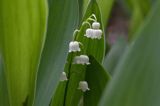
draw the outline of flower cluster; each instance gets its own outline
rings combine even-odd
[[[88,38],[95,39],[101,39],[102,37],[102,30],[100,28],[100,24],[101,23],[97,22],[96,16],[93,14],[87,19],[94,21],[91,26],[90,23],[86,21],[85,20],[84,24],[87,24],[91,27],[87,29],[86,28],[86,32],[84,36]],[[89,65],[90,64],[89,59],[90,58],[86,55],[81,55],[79,56],[75,56],[73,59],[73,64]],[[79,51],[81,51],[80,43],[81,44],[83,43],[76,41],[71,41],[69,44],[69,53],[81,52]],[[82,90],[84,92],[88,91],[89,90],[90,90],[88,86],[88,83],[85,81],[81,81],[80,80],[78,89]],[[67,78],[67,76],[65,72],[62,72],[60,79],[60,81],[65,81],[69,80]],[[77,30],[75,30],[74,34],[75,34]],[[92,18],[90,17],[94,17],[94,19]]]
[[[98,22],[93,22],[92,24],[92,28],[90,28],[86,29],[86,32],[84,36],[88,37],[86,38],[97,39],[101,39],[102,34],[102,30],[98,28],[100,28],[100,23]]]

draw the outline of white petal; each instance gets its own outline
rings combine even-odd
[[[91,38],[93,35],[93,29],[89,28],[86,30],[86,32],[85,36],[89,38]]]
[[[69,52],[75,52],[80,51],[79,42],[75,41],[71,41],[69,44]]]
[[[81,60],[84,64],[88,64],[89,62],[89,57],[86,55],[80,55]]]
[[[98,29],[96,30],[94,30],[94,34],[93,34],[95,39],[101,39],[102,34],[102,30]]]
[[[100,23],[98,22],[93,22],[92,24],[92,28],[95,29],[99,29],[100,27]]]
[[[86,34],[83,36],[85,36],[92,39],[101,39],[102,34],[102,30],[100,29],[92,29],[88,28],[86,31]]]
[[[88,83],[85,81],[81,81],[80,80],[78,89],[83,90],[81,91],[86,92],[86,91],[91,89],[88,88]]]
[[[60,77],[60,81],[67,81],[68,80],[65,72],[62,72],[62,73]]]
[[[82,55],[74,57],[74,62],[72,63],[76,64],[80,64],[85,65],[86,64],[87,65],[91,64],[89,62],[89,57],[86,55]]]

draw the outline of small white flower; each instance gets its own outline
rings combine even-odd
[[[86,30],[86,32],[85,36],[89,38],[91,38],[93,35],[93,29],[89,28]]]
[[[95,29],[99,29],[100,27],[100,23],[98,22],[93,22],[92,24],[92,28]]]
[[[80,80],[78,89],[83,90],[81,91],[86,92],[86,91],[91,89],[88,88],[88,83],[85,81],[81,81]]]
[[[75,52],[80,51],[79,42],[75,41],[71,41],[69,44],[69,52]]]
[[[89,57],[86,55],[79,55],[81,56],[77,56],[74,58],[74,62],[75,64],[79,64],[86,65],[84,64],[88,65],[90,64],[89,61]]]
[[[90,64],[89,61],[89,57],[86,55],[80,55],[81,62],[88,65]]]
[[[60,81],[67,81],[68,80],[65,72],[62,72],[62,73],[60,77]]]
[[[95,32],[93,33],[94,37],[94,38],[99,39],[101,39],[102,34],[102,30],[98,29],[93,31]]]
[[[86,38],[97,39],[101,39],[102,34],[102,30],[100,29],[92,29],[88,28],[86,31],[86,34],[84,36],[88,37]]]

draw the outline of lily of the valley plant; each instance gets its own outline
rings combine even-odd
[[[159,80],[160,82],[160,45],[160,20],[160,1],[158,0],[106,0],[0,0],[0,106],[160,106],[160,85]]]

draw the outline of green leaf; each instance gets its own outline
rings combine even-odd
[[[8,95],[7,84],[4,72],[3,67],[3,65],[1,55],[0,56],[0,105],[3,106],[9,106],[9,99]]]
[[[102,34],[102,38],[100,39],[91,39],[84,36],[86,32],[86,29],[90,27],[89,23],[90,24],[92,24],[93,21],[87,19],[91,18],[96,18],[92,15],[95,14],[97,21],[100,22],[101,26],[100,27],[102,30],[103,32],[103,25],[102,27],[101,17],[97,2],[95,1],[91,1],[89,4],[85,14],[83,18],[83,22],[80,26],[79,31],[75,33],[74,38],[74,40],[80,42],[81,47],[81,51],[76,53],[69,53],[68,56],[65,67],[64,71],[65,71],[67,75],[69,80],[66,82],[60,82],[56,92],[52,100],[52,106],[62,106],[64,105],[69,106],[73,106],[78,105],[78,104],[83,93],[82,91],[78,89],[79,82],[85,80],[86,65],[77,64],[73,64],[73,60],[75,56],[84,55],[90,55],[94,56],[94,58],[101,63],[103,59],[104,53],[104,33]]]
[[[104,63],[103,61],[103,65],[108,72],[112,75],[114,75],[114,71],[117,65],[121,59],[122,56],[127,48],[127,44],[128,45],[124,38],[119,38],[115,44],[113,45],[105,58]]]
[[[10,105],[15,106],[29,105],[30,106],[32,105],[34,98],[35,87],[36,75],[38,68],[41,53],[43,46],[43,45],[45,38],[45,33],[47,17],[47,8],[46,1],[44,0],[29,0],[31,1],[25,0],[1,0],[0,3],[0,29],[1,27],[0,33],[2,45],[2,54],[4,61],[4,70],[6,77],[9,95],[9,101]]]
[[[60,73],[64,70],[64,66],[68,50],[68,46],[70,39],[71,41],[73,31],[76,27],[78,22],[78,16],[79,18],[78,11],[78,1],[76,0],[66,0],[68,1],[60,0],[49,0],[49,13],[48,26],[46,42],[44,48],[44,50],[42,54],[42,57],[39,70],[37,84],[37,88],[35,104],[37,106],[45,106],[49,105],[50,102],[53,94],[54,94],[59,80]]]
[[[131,41],[137,37],[135,33],[136,32],[139,27],[140,29],[140,27],[143,23],[151,8],[151,1],[149,0],[125,0],[126,3],[131,10],[130,13],[131,11],[131,21],[129,31],[129,40],[131,40]]]
[[[102,17],[102,22],[104,25],[104,27],[106,27],[109,19],[110,13],[112,9],[113,5],[115,1],[116,0],[97,0],[98,3],[101,11]]]
[[[79,8],[79,22],[81,22],[83,14],[83,7],[84,1],[82,0],[78,0]]]
[[[86,80],[88,83],[90,89],[91,90],[85,93],[84,94],[84,106],[97,106],[99,101],[101,97],[103,92],[106,85],[110,79],[110,76],[104,69],[101,65],[101,64],[97,62],[94,58],[95,57],[90,56],[90,61],[91,65],[87,66],[86,73]]]
[[[160,1],[158,1],[153,10],[145,22],[143,27],[141,27],[140,31],[137,33],[139,37],[131,44],[129,49],[126,51],[124,56],[119,65],[117,66],[116,71],[113,78],[106,89],[104,96],[101,101],[100,106],[159,106],[160,104],[159,97],[160,99],[160,82],[159,84],[160,79],[159,74],[160,76],[160,55],[159,57],[160,51],[160,29],[159,31],[160,25],[160,20],[159,22],[160,16],[159,12],[160,10]]]

